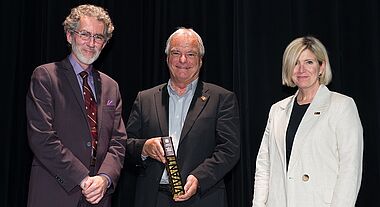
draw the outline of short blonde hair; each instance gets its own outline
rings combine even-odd
[[[73,33],[73,31],[77,29],[79,27],[80,19],[82,16],[96,17],[96,19],[104,23],[104,29],[103,33],[107,39],[108,41],[112,36],[112,32],[114,31],[114,27],[110,17],[107,11],[101,7],[93,5],[87,4],[83,5],[81,5],[72,9],[71,8],[71,13],[68,15],[63,23],[65,33],[68,32]]]
[[[301,37],[294,40],[287,46],[283,55],[282,66],[282,84],[290,87],[294,87],[296,86],[292,79],[293,71],[301,53],[308,49],[316,56],[317,60],[320,65],[325,61],[325,70],[318,79],[320,84],[328,85],[331,81],[332,77],[332,73],[327,52],[325,46],[316,38],[312,36],[304,36],[306,37]]]

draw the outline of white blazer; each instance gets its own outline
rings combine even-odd
[[[274,104],[271,108],[267,124],[259,151],[257,156],[254,189],[253,207],[260,207],[351,207],[355,205],[361,182],[363,147],[363,130],[355,103],[352,98],[338,93],[329,91],[326,86],[321,85],[312,102],[305,113],[295,135],[287,172],[286,167],[286,132],[294,101],[298,93]]]

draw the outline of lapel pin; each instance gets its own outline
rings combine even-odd
[[[314,115],[320,115],[320,113],[321,112],[318,111],[314,112]]]
[[[202,96],[200,97],[203,102],[204,102],[208,99],[206,98],[208,97]]]

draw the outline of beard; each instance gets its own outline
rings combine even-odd
[[[89,65],[93,63],[99,56],[100,54],[100,50],[96,49],[96,48],[94,49],[95,53],[92,57],[85,57],[82,53],[77,46],[75,42],[73,42],[72,46],[72,50],[74,54],[75,54],[79,61],[85,64]]]

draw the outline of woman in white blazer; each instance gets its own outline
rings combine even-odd
[[[326,49],[319,40],[310,36],[295,39],[289,44],[283,55],[282,80],[284,85],[298,88],[296,94],[274,104],[271,108],[267,124],[259,151],[257,156],[254,189],[253,207],[350,207],[355,205],[361,182],[363,147],[363,131],[356,106],[352,98],[329,90],[326,86],[331,80],[332,74]]]

